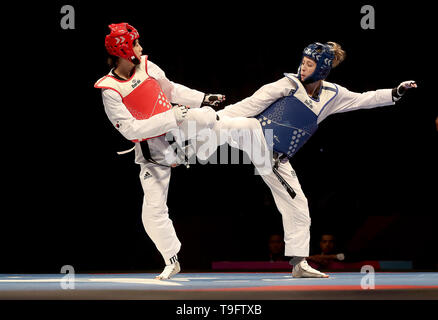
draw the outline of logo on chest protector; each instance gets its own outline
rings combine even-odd
[[[142,81],[140,80],[133,79],[132,82],[132,83],[131,87],[134,88]]]
[[[144,175],[144,180],[145,180],[152,177],[152,175],[148,172],[147,171]]]
[[[305,105],[311,109],[313,109],[313,105],[311,100],[306,99],[304,102]]]

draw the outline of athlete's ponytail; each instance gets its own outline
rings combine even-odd
[[[329,44],[333,49],[335,56],[332,63],[332,68],[334,68],[340,64],[346,57],[346,53],[338,43],[332,42],[327,42],[328,46]]]

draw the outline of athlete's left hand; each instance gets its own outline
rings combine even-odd
[[[417,88],[417,84],[415,81],[411,80],[409,81],[405,81],[401,83],[395,88],[393,90],[393,99],[394,101],[398,101],[405,93],[408,90],[413,88]]]
[[[415,81],[411,80],[409,81],[405,81],[400,84],[397,88],[398,93],[401,95],[407,90],[413,88],[417,88],[417,85]]]
[[[224,101],[225,101],[225,95],[219,94],[206,94],[204,98],[203,105],[213,106],[215,107],[217,106]]]

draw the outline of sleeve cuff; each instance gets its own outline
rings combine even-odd
[[[392,90],[394,89],[379,89],[381,90],[377,90],[377,93],[378,105],[384,106],[387,105],[394,105],[396,100],[394,100]]]

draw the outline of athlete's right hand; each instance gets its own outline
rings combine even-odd
[[[172,109],[174,113],[177,124],[178,125],[180,125],[185,119],[187,115],[188,110],[188,106],[178,105],[172,108]]]

